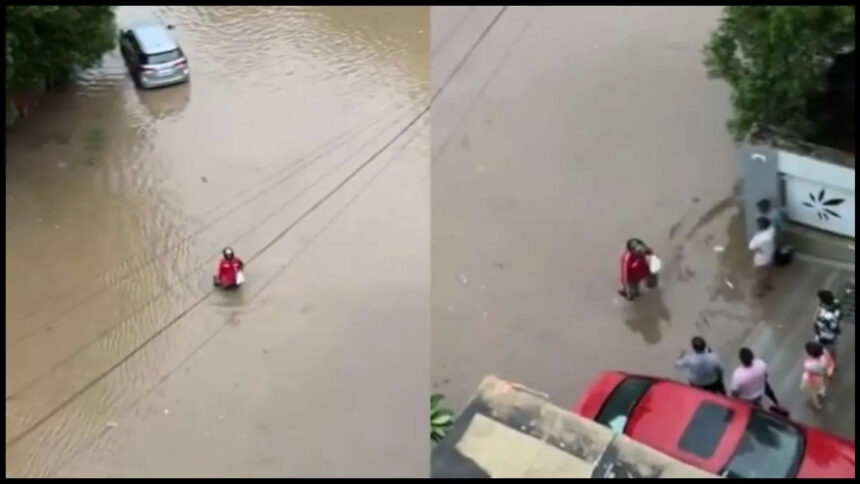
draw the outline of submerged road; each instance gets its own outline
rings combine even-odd
[[[119,7],[118,24],[156,16],[172,24],[191,65],[192,83],[149,92],[135,91],[117,52],[107,55],[101,67],[83,73],[71,89],[47,97],[38,111],[7,135],[6,476],[122,476],[130,477],[426,476],[429,443],[402,435],[426,435],[426,389],[429,357],[429,126],[426,111],[429,101],[429,7],[180,7]],[[248,283],[237,293],[213,292],[210,279],[220,250],[230,244],[247,263]]]
[[[730,112],[726,86],[706,79],[699,52],[720,11],[718,7],[176,7],[119,7],[118,23],[155,16],[171,23],[191,62],[192,83],[150,92],[136,91],[116,51],[67,90],[47,96],[33,115],[6,134],[6,477],[156,477],[427,476],[430,460],[426,437],[428,380],[456,406],[463,405],[486,373],[494,373],[548,393],[561,406],[572,404],[598,371],[617,369],[677,377],[671,363],[693,334],[703,334],[731,367],[738,346],[749,344],[773,363],[777,389],[798,419],[854,438],[853,372],[842,372],[825,413],[806,413],[796,393],[799,351],[815,291],[854,275],[800,262],[778,275],[776,292],[762,303],[747,298],[750,272],[734,198],[736,151],[723,126]],[[617,265],[625,238],[641,236],[664,257],[663,287],[631,305],[616,298]],[[213,292],[210,274],[222,247],[230,244],[248,263],[248,284],[238,293]],[[849,327],[841,357],[853,369],[853,329]]]

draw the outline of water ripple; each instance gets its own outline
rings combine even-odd
[[[218,246],[241,237],[247,251],[259,246],[296,216],[290,200],[311,203],[317,181],[378,148],[407,114],[424,105],[429,82],[429,42],[426,7],[346,7],[130,6],[117,9],[118,24],[153,16],[176,26],[174,32],[191,62],[191,83],[147,92],[135,90],[119,52],[113,51],[99,65],[78,74],[73,89],[47,97],[42,107],[7,136],[7,246],[8,271],[24,274],[16,284],[7,287],[7,476],[48,476],[104,431],[105,417],[126,409],[215,328],[218,320],[197,321],[165,336],[159,344],[140,352],[134,361],[114,367],[210,289],[210,272]]]

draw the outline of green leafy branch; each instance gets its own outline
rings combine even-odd
[[[430,396],[431,416],[430,415],[431,426],[431,441],[438,442],[443,439],[453,424],[454,418],[453,411],[447,408],[442,407],[441,403],[444,398],[442,394],[437,393]]]

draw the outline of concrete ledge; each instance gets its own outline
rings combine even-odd
[[[713,478],[719,477],[681,462],[622,435],[617,435],[606,427],[549,403],[545,396],[525,387],[489,376],[484,379],[476,395],[458,418],[446,437],[433,450],[431,460],[431,477],[438,478]]]

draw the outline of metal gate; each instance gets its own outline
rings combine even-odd
[[[783,182],[785,207],[788,217],[791,221],[843,236],[855,238],[855,211],[854,170],[844,166],[823,162],[807,157],[781,151],[779,155],[779,169]]]

